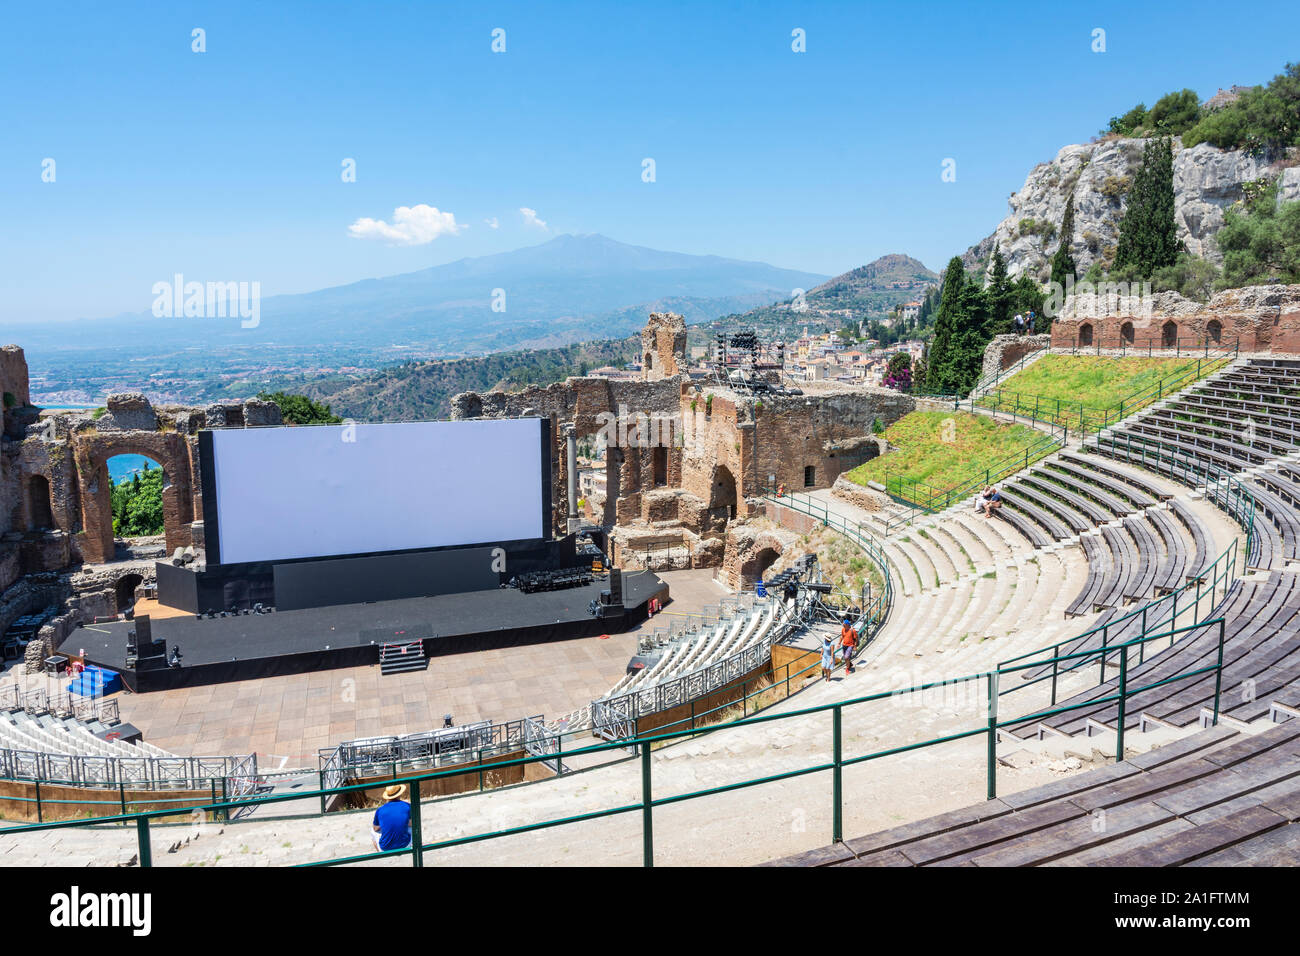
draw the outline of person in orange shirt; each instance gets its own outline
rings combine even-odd
[[[845,676],[854,673],[853,658],[857,643],[858,636],[849,618],[846,617],[843,622],[841,632],[842,658],[846,666]]]

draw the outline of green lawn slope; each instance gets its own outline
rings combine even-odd
[[[854,469],[847,474],[848,479],[864,485],[871,481],[886,484],[891,493],[914,500],[918,491],[923,495],[927,486],[941,492],[983,476],[986,470],[1004,464],[1044,438],[1043,433],[1027,426],[996,421],[989,417],[970,413],[917,411],[907,415],[885,430],[884,437],[895,449]]]
[[[1113,422],[1157,400],[1163,392],[1184,388],[1226,364],[1227,358],[1209,359],[1083,356],[1049,354],[1009,378],[994,391],[980,398],[976,403],[982,407],[1030,415],[1075,429],[1082,426],[1089,431]]]

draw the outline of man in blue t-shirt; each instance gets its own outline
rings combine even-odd
[[[377,850],[382,851],[402,849],[408,846],[411,840],[411,806],[406,800],[408,789],[406,785],[394,785],[385,789],[383,795],[384,802],[376,811],[373,818],[371,838]]]

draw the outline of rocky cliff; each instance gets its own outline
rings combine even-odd
[[[963,258],[968,268],[987,267],[996,242],[1007,259],[1009,272],[1013,277],[1026,273],[1045,281],[1050,273],[1050,260],[1059,243],[1058,231],[1069,195],[1074,196],[1075,226],[1071,250],[1080,275],[1098,258],[1108,263],[1114,255],[1126,194],[1140,165],[1146,140],[1140,139],[1109,139],[1097,143],[1065,146],[1051,162],[1039,164],[1028,176],[1023,187],[1009,198],[1010,211],[993,234],[968,250]],[[1224,151],[1204,143],[1185,150],[1175,137],[1174,174],[1176,214],[1181,239],[1191,253],[1220,263],[1221,257],[1212,239],[1224,222],[1224,210],[1242,197],[1243,184],[1265,177],[1282,176],[1278,202],[1300,199],[1300,166],[1280,170],[1266,158],[1241,151]]]

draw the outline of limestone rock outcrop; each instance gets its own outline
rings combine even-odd
[[[1068,198],[1073,194],[1075,222],[1071,251],[1080,275],[1096,261],[1113,258],[1128,187],[1141,164],[1146,139],[1113,139],[1095,143],[1064,146],[1053,160],[1034,167],[1020,190],[1009,197],[1009,212],[991,235],[967,251],[964,258],[968,269],[980,264],[987,266],[995,244],[1000,247],[1013,278],[1024,273],[1044,281],[1050,273],[1050,260],[1061,240],[1057,234]],[[1270,170],[1270,158],[1243,151],[1222,150],[1205,143],[1186,149],[1174,138],[1175,213],[1180,238],[1191,253],[1218,263],[1223,259],[1212,238],[1224,223],[1224,211],[1243,196],[1243,184],[1278,173]],[[1300,198],[1300,169],[1282,170],[1278,201]]]

